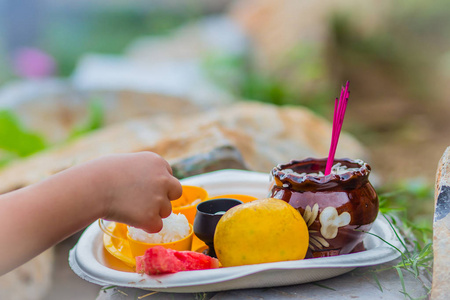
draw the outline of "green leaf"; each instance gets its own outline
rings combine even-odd
[[[394,227],[393,225],[385,215],[383,215],[383,216],[389,224],[390,226],[397,238],[400,242],[404,248],[407,254],[408,253],[409,255],[409,252],[406,245],[405,244],[402,238],[401,239],[397,231]]]
[[[373,272],[372,275],[374,279],[377,284],[379,289],[380,289],[381,292],[383,292],[383,290],[380,282],[379,281],[377,276],[375,272]]]
[[[406,265],[406,262],[408,259],[404,252],[403,252],[398,248],[381,237],[371,232],[360,231],[365,233],[376,237],[381,240],[385,243],[390,246],[396,250],[401,254],[402,260],[404,265]],[[359,231],[358,229],[357,231]]]
[[[412,261],[412,265],[411,267],[416,278],[419,276],[418,264],[419,262],[418,260],[414,260]]]
[[[406,295],[407,295],[404,279],[403,274],[400,268],[399,267],[395,267],[395,269],[396,269],[400,279],[402,287],[403,294]]]
[[[27,129],[23,126],[18,118],[11,112],[7,110],[0,110],[0,148],[19,157],[25,157],[42,150],[46,148],[47,144],[42,136]]]
[[[336,291],[336,289],[332,288],[322,284],[316,283],[318,282],[313,282],[312,284],[322,288],[328,289],[334,291]]]

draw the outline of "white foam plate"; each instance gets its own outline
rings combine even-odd
[[[86,229],[76,245],[70,252],[69,263],[74,272],[82,278],[90,282],[104,286],[113,285],[138,288],[164,292],[191,293],[290,285],[317,281],[338,276],[359,267],[382,264],[396,259],[401,254],[393,248],[372,235],[367,235],[363,243],[367,250],[362,252],[331,257],[233,267],[205,270],[180,272],[173,274],[152,276],[115,270],[108,267],[105,262],[102,238],[103,234],[96,221]],[[261,198],[267,197],[270,182],[268,174],[237,170],[223,170],[195,176],[182,180],[182,184],[202,186],[213,196],[224,194],[246,194]],[[387,242],[401,249],[401,244],[389,224],[383,217],[379,216],[374,223],[371,232],[382,238]]]

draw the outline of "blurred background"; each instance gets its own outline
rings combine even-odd
[[[380,191],[403,190],[406,194],[393,200],[398,207],[405,208],[409,220],[430,229],[433,211],[433,186],[439,159],[450,142],[449,117],[450,109],[448,80],[450,76],[450,8],[446,0],[426,1],[380,0],[376,1],[246,0],[239,1],[173,0],[168,1],[62,0],[0,0],[0,162],[4,168],[17,161],[106,125],[101,106],[89,105],[82,123],[71,122],[66,135],[46,135],[37,127],[29,127],[29,112],[21,113],[21,103],[32,101],[44,104],[56,95],[73,104],[74,94],[122,90],[190,98],[196,105],[211,106],[230,101],[256,101],[281,106],[302,106],[331,122],[335,97],[339,96],[340,87],[349,79],[351,93],[343,128],[364,146]],[[58,245],[52,287],[45,299],[67,298],[74,293],[73,299],[94,299],[100,287],[86,283],[71,272],[67,264],[67,252],[77,240],[73,239]],[[17,143],[18,137],[27,142]]]

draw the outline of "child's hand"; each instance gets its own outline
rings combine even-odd
[[[169,164],[159,156],[150,152],[110,155],[68,169],[30,186],[0,195],[0,240],[8,240],[9,243],[0,243],[0,252],[5,259],[0,259],[0,276],[25,262],[60,241],[90,224],[99,218],[122,222],[145,230],[152,233],[157,232],[162,229],[162,218],[169,216],[171,212],[171,201],[179,198],[182,193],[181,183],[172,174]],[[9,248],[10,243],[18,246]]]
[[[149,152],[141,152],[129,154],[110,155],[98,160],[92,165],[98,172],[98,180],[100,189],[105,201],[104,214],[103,218],[109,220],[125,223],[132,226],[140,228],[151,233],[159,232],[162,228],[162,218],[168,217],[172,211],[170,200],[174,200],[180,197],[182,193],[182,188],[180,183],[172,174],[171,168],[165,160],[156,154]]]

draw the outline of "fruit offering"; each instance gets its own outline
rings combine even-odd
[[[218,260],[207,255],[193,251],[178,251],[170,249],[167,249],[161,246],[155,246],[147,250],[143,256],[136,257],[136,272],[151,275],[174,273],[181,271],[198,270],[218,268],[220,264]]]
[[[217,225],[214,237],[214,243],[217,256],[223,267],[294,260],[299,260],[304,258],[307,251],[309,240],[309,236],[308,229],[304,220],[298,211],[289,204],[282,200],[270,198],[257,200],[236,206],[227,211],[220,220]]]

